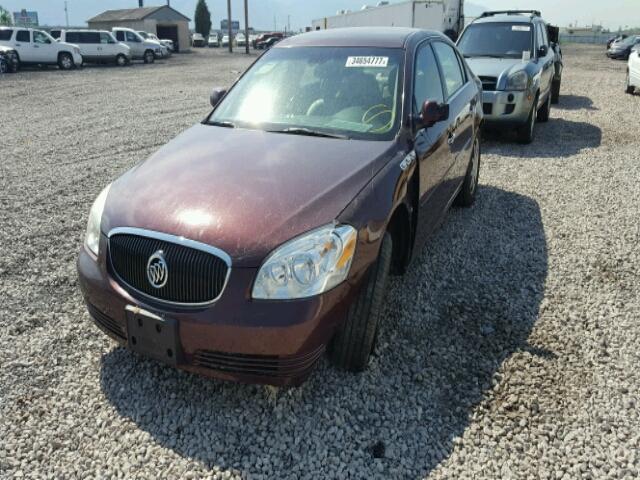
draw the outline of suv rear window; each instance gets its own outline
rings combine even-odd
[[[6,41],[10,40],[12,36],[13,30],[9,29],[0,29],[0,41]]]
[[[524,52],[532,53],[533,37],[534,29],[532,24],[522,22],[516,23],[497,22],[493,23],[478,23],[469,25],[458,42],[458,47],[465,57],[522,58]]]
[[[25,30],[20,30],[22,31],[18,31],[16,37],[16,41],[21,42],[30,42],[30,35],[29,31]]]

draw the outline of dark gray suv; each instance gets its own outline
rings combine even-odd
[[[509,126],[517,129],[519,142],[529,143],[533,140],[536,121],[544,122],[548,120],[552,102],[558,96],[562,71],[556,63],[562,61],[556,52],[554,42],[550,41],[548,28],[538,11],[508,11],[486,12],[465,29],[458,42],[458,47],[465,57],[470,67],[483,83],[483,107],[485,123],[489,125]]]

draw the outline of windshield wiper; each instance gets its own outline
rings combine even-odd
[[[213,126],[217,126],[229,128],[236,128],[236,124],[230,121],[210,121],[206,123]]]
[[[505,58],[505,56],[504,55],[490,54],[465,54],[464,57],[467,58],[476,58],[480,57],[493,58]]]
[[[319,137],[329,138],[344,139],[349,139],[351,138],[345,135],[329,133],[310,129],[301,127],[292,127],[279,130],[268,130],[268,132],[273,133],[279,133],[297,135],[301,135]]]

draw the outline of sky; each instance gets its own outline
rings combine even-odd
[[[474,15],[485,9],[502,9],[533,8],[541,10],[544,18],[549,22],[562,26],[577,23],[582,26],[600,22],[606,27],[616,31],[620,27],[640,27],[640,0],[473,0],[466,3],[467,14]],[[347,9],[358,10],[364,3],[375,4],[378,0],[249,0],[250,16],[250,25],[259,30],[282,29],[289,22],[292,29],[297,30],[311,24],[312,19],[333,15],[338,9]],[[0,0],[0,5],[11,12],[23,9],[38,11],[41,25],[65,25],[64,0]],[[83,26],[87,19],[107,9],[134,8],[138,6],[138,0],[67,0],[70,25]],[[206,0],[212,15],[213,26],[218,26],[221,19],[226,16],[226,0]],[[171,0],[171,6],[192,19],[196,0]],[[240,20],[243,26],[243,0],[232,0],[232,8],[234,20]],[[145,5],[149,6],[165,4],[167,0],[144,0]]]

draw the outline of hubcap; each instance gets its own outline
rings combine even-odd
[[[66,56],[65,55],[62,59],[62,63],[64,68],[70,68],[72,63],[71,64],[71,60]]]

